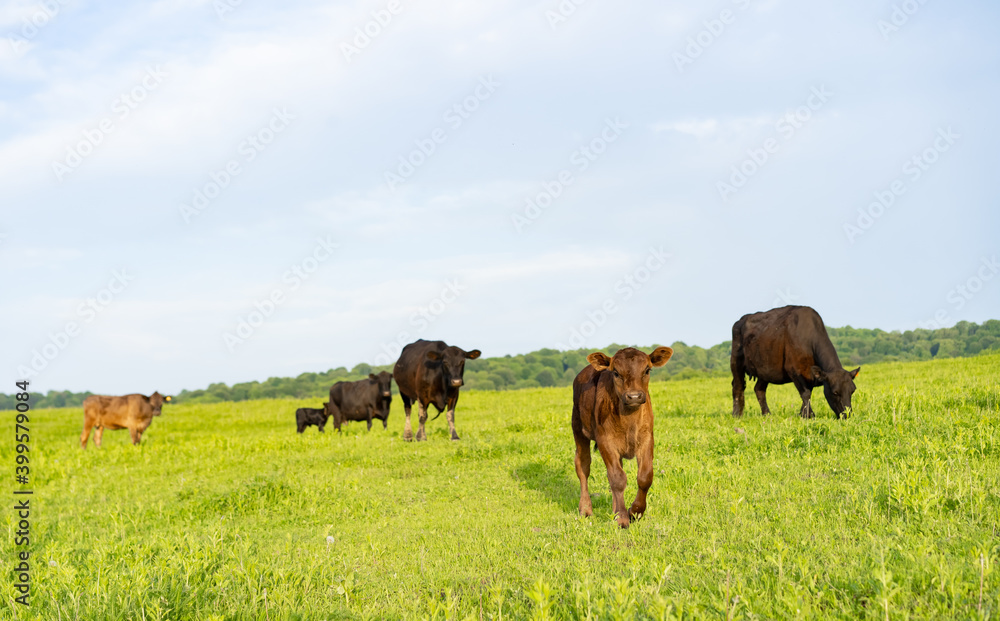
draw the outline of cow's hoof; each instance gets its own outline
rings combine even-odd
[[[457,434],[453,434],[451,437],[451,440],[454,441],[460,440],[460,438]]]
[[[628,529],[630,524],[630,520],[627,518],[618,518],[618,525],[623,529]]]
[[[591,517],[593,513],[592,506],[586,505],[581,504],[579,508],[579,513],[584,517]]]

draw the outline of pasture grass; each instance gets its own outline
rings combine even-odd
[[[136,449],[125,431],[106,432],[101,450],[78,448],[83,413],[77,409],[39,410],[32,414],[32,596],[30,609],[14,604],[13,572],[2,572],[0,617],[23,619],[626,619],[996,619],[1000,613],[1000,354],[963,359],[870,365],[862,369],[851,419],[835,421],[817,389],[813,421],[798,418],[798,397],[790,386],[770,387],[771,417],[761,418],[751,388],[744,418],[732,419],[730,380],[717,378],[654,383],[650,388],[656,416],[655,476],[646,517],[624,531],[614,525],[605,469],[597,457],[590,477],[595,517],[578,517],[568,388],[463,393],[456,412],[460,442],[449,442],[444,416],[428,423],[428,443],[402,442],[402,403],[395,397],[387,431],[353,422],[342,432],[295,434],[294,410],[314,403],[286,400],[166,406]],[[13,569],[16,519],[4,510],[3,562]],[[0,454],[13,479],[13,412]],[[635,463],[625,462],[630,481],[626,502],[635,494]]]

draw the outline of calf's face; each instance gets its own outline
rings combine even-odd
[[[171,401],[173,399],[169,396],[164,396],[157,392],[154,392],[149,398],[149,402],[152,409],[152,416],[160,416],[163,404]]]
[[[819,366],[812,366],[814,380],[822,382],[825,396],[830,407],[836,415],[840,416],[852,408],[852,396],[856,389],[854,379],[860,371],[860,366],[851,372],[844,369],[837,369],[829,373],[824,372]]]
[[[671,347],[659,347],[649,354],[633,348],[620,349],[612,358],[601,352],[594,352],[588,356],[588,361],[598,371],[610,371],[614,392],[624,410],[631,411],[648,402],[648,386],[651,368],[663,366],[673,354]]]
[[[477,359],[482,353],[478,350],[474,350],[467,352],[455,346],[449,346],[442,352],[432,350],[427,353],[427,359],[435,364],[440,363],[444,377],[446,386],[455,388],[460,387],[464,384],[463,376],[464,372],[465,359]]]

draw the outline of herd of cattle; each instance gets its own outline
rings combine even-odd
[[[584,517],[593,514],[588,485],[591,461],[591,441],[606,465],[617,522],[623,529],[645,513],[647,494],[653,479],[653,410],[648,389],[651,368],[665,365],[674,353],[670,347],[659,347],[649,354],[629,346],[609,357],[602,352],[592,353],[574,381],[571,425],[576,445],[575,466],[581,487],[579,511]],[[733,325],[731,362],[734,417],[743,415],[746,377],[757,380],[754,389],[763,414],[769,414],[765,393],[769,384],[793,384],[802,398],[801,417],[812,419],[811,390],[822,385],[827,402],[838,419],[849,411],[860,367],[851,371],[844,369],[818,313],[810,307],[790,306],[744,316]],[[425,424],[430,404],[441,414],[446,411],[451,440],[460,440],[455,427],[455,409],[463,382],[465,361],[480,357],[480,350],[467,351],[440,341],[419,340],[404,347],[391,375],[385,371],[356,382],[336,382],[322,408],[301,408],[296,411],[297,432],[302,433],[308,425],[316,425],[321,432],[331,415],[338,432],[346,421],[366,421],[369,431],[375,418],[386,428],[391,402],[391,382],[395,380],[405,411],[404,440],[412,441],[411,405],[417,403],[419,427],[415,440],[426,440]],[[96,428],[94,442],[99,448],[104,429],[129,429],[133,444],[139,444],[142,434],[170,397],[155,393],[148,397],[136,393],[120,397],[90,396],[84,402],[84,426],[80,444],[85,448],[92,428]],[[626,477],[621,460],[637,459],[637,495],[626,511],[624,497]]]

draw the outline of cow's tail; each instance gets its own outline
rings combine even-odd
[[[443,412],[443,410],[439,410],[436,416],[431,419],[432,421],[437,419]]]

